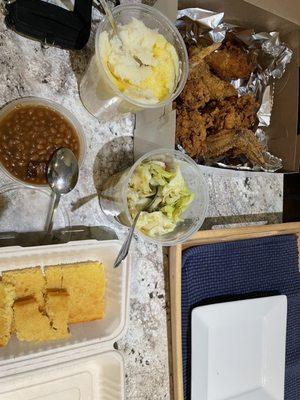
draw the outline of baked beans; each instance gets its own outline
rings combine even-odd
[[[26,105],[22,106],[18,106],[3,117],[0,122],[0,161],[5,168],[15,177],[25,182],[35,184],[47,184],[46,176],[47,166],[54,152],[61,147],[66,147],[72,150],[76,157],[79,158],[80,148],[80,144],[78,135],[73,125],[61,114],[53,109],[40,105]]]

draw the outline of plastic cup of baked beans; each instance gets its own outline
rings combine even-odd
[[[78,160],[79,166],[81,166],[85,157],[86,145],[86,140],[82,127],[77,119],[68,109],[53,101],[46,99],[35,97],[25,97],[13,101],[3,106],[0,111],[0,170],[4,172],[9,178],[15,182],[34,187],[44,187],[48,186],[45,173],[47,165],[54,151],[62,147],[68,147],[73,151]],[[18,114],[14,110],[19,110]]]

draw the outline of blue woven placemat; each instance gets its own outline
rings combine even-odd
[[[285,294],[288,298],[287,340],[286,349],[286,365],[285,400],[300,400],[300,275],[298,267],[298,256],[297,237],[292,235],[274,237],[198,246],[184,251],[182,263],[182,321],[183,375],[185,400],[190,400],[191,332],[191,312],[194,307],[206,304],[249,298],[261,297],[278,294]]]

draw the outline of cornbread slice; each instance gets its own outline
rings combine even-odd
[[[29,341],[40,342],[50,340],[53,338],[53,331],[50,325],[50,321],[48,317],[40,312],[38,303],[34,297],[30,296],[25,298],[17,300],[14,304],[13,308],[14,312],[14,319],[17,338],[21,341]]]
[[[15,290],[13,286],[8,284],[6,285],[0,282],[0,347],[5,346],[8,342],[10,338],[11,334],[11,327],[13,319],[13,310],[12,308],[15,297]]]
[[[68,326],[69,310],[69,297],[68,293],[64,290],[47,290],[46,297],[46,312],[50,320],[50,324],[53,330],[53,336],[57,339],[62,339],[70,337]]]
[[[62,279],[63,279],[61,266],[48,266],[44,268],[44,272],[46,280],[46,289],[62,289]]]
[[[29,268],[14,270],[7,271],[2,273],[2,279],[4,284],[10,284],[14,286],[15,290],[16,299],[22,298],[26,297],[31,296],[35,298],[41,310],[45,309],[44,308],[44,297],[45,283],[45,279],[40,267],[32,267],[34,268]]]
[[[70,299],[70,306],[69,323],[76,323],[101,319],[104,317],[105,305],[105,287],[106,283],[105,278],[105,269],[104,265],[98,262],[87,261],[80,263],[62,265],[63,282],[62,287],[69,293]]]

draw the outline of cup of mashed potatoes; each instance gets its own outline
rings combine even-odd
[[[181,92],[186,82],[188,74],[188,58],[185,45],[180,34],[172,22],[155,8],[140,4],[117,6],[113,12],[119,31],[119,36],[115,35],[107,18],[101,22],[96,34],[95,47],[95,52],[80,84],[80,96],[83,103],[89,112],[99,119],[108,119],[117,114],[123,114],[147,108],[154,108],[161,107],[175,99]]]

